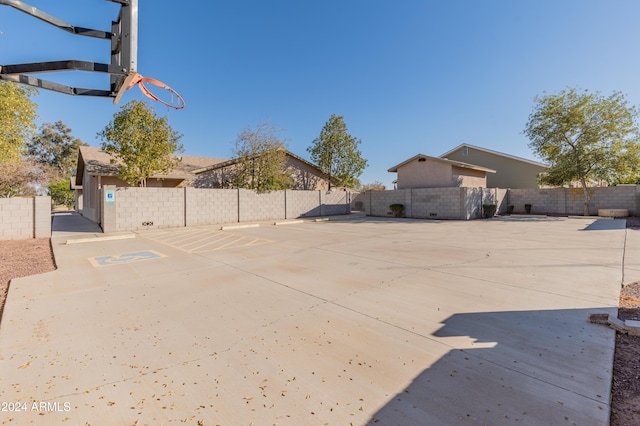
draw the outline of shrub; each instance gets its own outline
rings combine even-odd
[[[389,206],[394,216],[398,218],[403,216],[404,210],[404,206],[401,204],[393,204]]]
[[[495,216],[497,209],[497,205],[495,204],[483,204],[483,213],[485,218],[490,218],[494,216]]]

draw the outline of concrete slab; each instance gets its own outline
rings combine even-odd
[[[83,245],[54,245],[58,271],[13,281],[0,333],[0,400],[57,404],[44,411],[30,410],[10,413],[1,419],[19,424],[85,423],[148,424],[369,424],[555,424],[608,425],[614,330],[587,321],[590,312],[615,314],[622,276],[625,229],[608,228],[584,232],[594,221],[527,218],[458,222],[358,218],[351,220],[239,229],[232,232],[247,241],[260,240],[269,244],[216,246],[217,250],[193,250],[195,246],[229,232],[209,227],[143,231],[136,238]],[[94,267],[89,259],[138,252],[159,252],[165,257]]]
[[[102,229],[96,223],[89,220],[74,211],[70,211],[66,212],[53,212],[52,215],[53,216],[52,231],[57,237],[63,237],[69,234],[75,237],[79,237],[79,234],[102,234]]]

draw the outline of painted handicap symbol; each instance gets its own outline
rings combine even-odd
[[[145,250],[147,251],[142,251],[122,254],[118,255],[103,256],[93,257],[88,260],[95,266],[104,266],[120,264],[138,261],[147,260],[165,257],[166,256],[162,254],[151,250]]]

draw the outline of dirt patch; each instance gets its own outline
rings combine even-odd
[[[633,336],[617,333],[613,370],[611,414],[610,426],[640,425],[640,336]],[[624,287],[621,291],[618,316],[622,320],[640,320],[640,281]],[[627,228],[636,232],[640,232],[640,217],[629,217],[627,221]]]
[[[611,416],[610,426],[617,426],[636,425],[640,424],[640,336],[630,336],[625,334],[617,333],[613,370]],[[622,320],[640,320],[640,283],[635,283],[622,288],[618,316]]]
[[[627,218],[626,219],[626,227],[629,229],[635,229],[640,230],[640,217],[629,217]]]
[[[11,279],[47,272],[52,271],[56,269],[51,247],[50,243],[50,239],[41,238],[39,239],[31,239],[12,241],[0,241],[0,320],[1,320],[5,302],[9,288],[9,283]]]

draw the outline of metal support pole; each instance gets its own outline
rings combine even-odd
[[[138,0],[108,0],[121,5],[117,21],[111,22],[111,31],[104,31],[75,26],[19,0],[0,0],[0,4],[11,7],[72,34],[111,41],[110,56],[111,64],[97,63],[79,60],[69,60],[8,65],[0,65],[0,79],[72,95],[107,97],[114,98],[114,103],[118,102],[120,98],[137,72],[138,14]],[[45,80],[32,77],[24,74],[51,72],[63,70],[72,70],[92,72],[107,73],[111,75],[109,90],[76,88]]]

